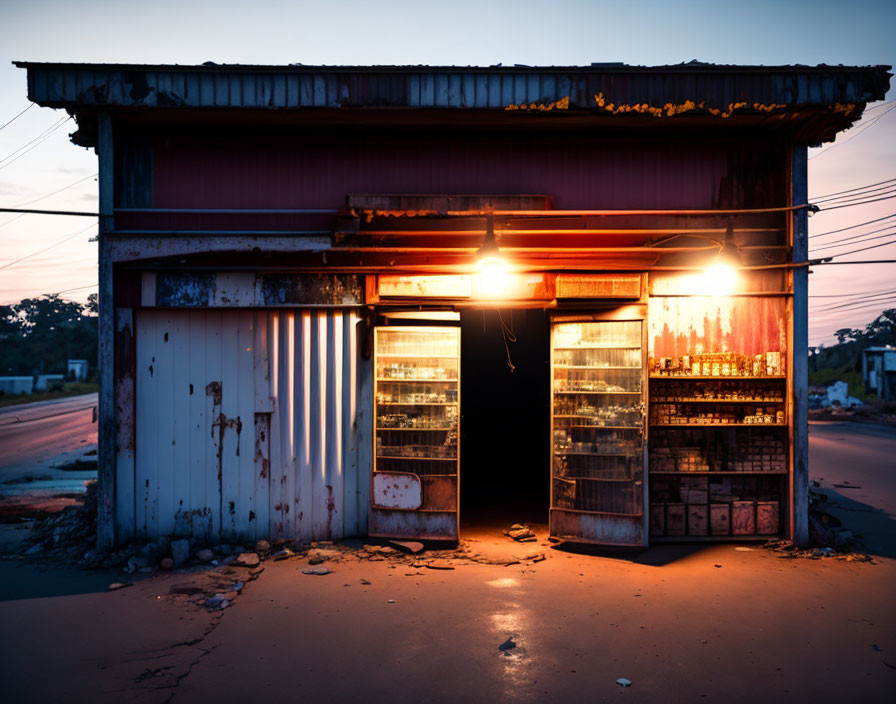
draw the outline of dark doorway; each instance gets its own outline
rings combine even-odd
[[[543,523],[547,521],[549,498],[549,341],[550,331],[548,313],[543,310],[475,310],[461,313],[461,519],[465,523],[482,519]],[[502,329],[507,326],[506,346]],[[508,353],[514,370],[508,366]]]

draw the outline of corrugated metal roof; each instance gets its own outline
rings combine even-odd
[[[743,109],[764,111],[792,106],[861,103],[882,99],[889,85],[889,66],[850,67],[838,66],[728,66],[696,63],[651,67],[623,66],[545,67],[305,66],[264,66],[204,64],[199,66],[91,64],[15,62],[16,66],[28,69],[29,98],[41,104],[57,106],[176,107],[205,108],[228,107],[269,109],[379,107],[478,109],[580,109],[607,113],[620,108],[679,106],[679,112],[685,112],[689,103],[723,111],[744,102]]]

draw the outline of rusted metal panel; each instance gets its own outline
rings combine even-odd
[[[738,110],[760,112],[798,105],[827,105],[882,99],[887,88],[889,67],[723,66],[690,63],[674,66],[638,67],[624,65],[579,67],[430,67],[214,66],[132,66],[109,64],[50,64],[15,62],[29,71],[29,99],[45,105],[108,105],[120,107],[223,107],[281,109],[301,107],[427,107],[477,109],[492,107],[548,105],[568,97],[570,107],[612,114],[633,112],[651,116],[671,116],[695,111],[723,118]],[[308,82],[312,90],[290,92],[282,89],[284,80]],[[501,100],[498,106],[486,98],[494,81],[502,83]]]
[[[348,521],[343,516],[345,474],[351,473],[357,487],[359,445],[347,437],[357,431],[358,391],[356,314],[345,310],[280,312],[249,310],[143,310],[138,313],[137,370],[137,450],[133,475],[136,481],[136,510],[130,510],[137,535],[192,534],[204,539],[251,540],[269,536],[311,539],[337,538],[359,529],[356,499]]]
[[[115,364],[115,418],[116,426],[115,457],[115,535],[117,541],[124,542],[133,539],[135,532],[135,480],[134,469],[136,438],[135,398],[136,388],[136,346],[133,310],[128,308],[118,308],[116,313]]]
[[[558,509],[552,509],[550,513],[550,534],[555,537],[572,541],[594,542],[606,545],[633,546],[641,545],[643,540],[643,515],[629,516],[610,514],[598,514]]]
[[[241,138],[172,138],[158,144],[154,157],[155,208],[340,208],[348,193],[538,193],[549,190],[555,209],[697,208],[785,206],[786,188],[780,177],[781,147],[768,139],[754,140],[739,137],[738,147],[719,139],[664,141],[580,136],[570,141],[531,136],[524,139],[458,135],[430,136],[410,133],[399,136],[380,135],[374,140],[362,134]],[[168,230],[294,229],[297,215],[202,215],[172,214],[163,216]],[[124,227],[160,229],[160,215],[119,214],[116,221]],[[336,168],[344,156],[351,153],[352,165]],[[334,229],[334,216],[319,226]],[[549,189],[546,185],[546,165],[551,165]]]
[[[458,507],[458,481],[456,476],[445,476],[432,475],[421,477],[423,487],[422,496],[422,508],[426,510],[456,511]]]
[[[386,509],[404,509],[408,510],[421,508],[422,502],[422,487],[419,475],[400,472],[375,472],[373,476],[372,497],[374,507]]]
[[[377,510],[373,517],[376,521],[370,525],[370,535],[376,537],[403,537],[427,540],[458,540],[456,511],[425,511]]]

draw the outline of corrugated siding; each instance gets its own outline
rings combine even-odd
[[[295,108],[388,107],[484,109],[534,103],[549,104],[568,97],[571,107],[596,109],[594,97],[599,92],[614,104],[649,104],[654,106],[704,100],[710,106],[720,108],[742,101],[791,105],[807,104],[826,105],[835,102],[864,102],[883,98],[888,86],[887,67],[749,67],[727,66],[618,67],[501,67],[479,68],[439,67],[279,67],[223,66],[200,67],[37,64],[19,63],[29,69],[29,99],[44,104],[181,107]]]
[[[369,433],[363,427],[369,420],[369,386],[369,362],[359,367],[357,314],[350,311],[141,311],[137,319],[136,457],[131,477],[121,477],[120,484],[135,485],[132,517],[127,504],[118,502],[120,537],[189,533],[210,540],[254,540],[264,537],[314,539],[337,538],[365,533],[370,462]]]

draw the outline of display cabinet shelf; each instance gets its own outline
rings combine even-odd
[[[459,390],[460,360],[459,329],[455,327],[391,326],[375,328],[375,395],[377,412],[374,419],[374,472],[388,471],[422,475],[457,475],[459,459]]]

